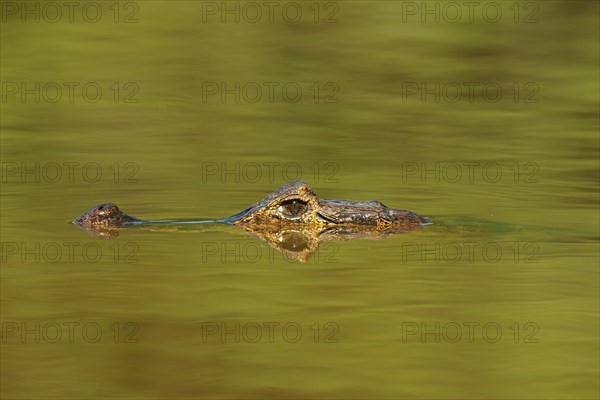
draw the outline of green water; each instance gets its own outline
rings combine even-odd
[[[266,5],[258,22],[248,3],[139,1],[130,3],[94,2],[83,19],[80,5],[70,22],[66,6],[61,17],[39,4],[40,22],[35,22],[36,3],[2,3],[1,46],[2,231],[1,306],[2,315],[1,394],[3,398],[119,398],[123,399],[194,398],[366,398],[490,399],[595,398],[599,397],[598,156],[598,3],[589,1],[487,2],[478,4],[471,22],[463,5],[460,21],[445,3],[362,1],[276,3],[271,23]],[[151,219],[226,217],[242,210],[290,179],[304,178],[320,197],[379,201],[429,216],[436,224],[385,239],[326,243],[305,263],[294,261],[244,231],[216,225],[174,231],[128,230],[110,239],[90,236],[68,222],[99,202],[113,201],[130,215]],[[424,15],[422,7],[439,8],[440,17]],[[223,8],[240,9],[239,22]],[[27,5],[35,14],[20,14]],[[503,13],[492,23],[495,8]]]

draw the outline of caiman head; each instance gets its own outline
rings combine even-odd
[[[104,203],[93,207],[73,221],[73,224],[77,225],[83,228],[94,229],[114,229],[132,225],[143,220],[141,220],[130,216],[120,211],[116,204],[112,203]]]
[[[310,187],[303,180],[296,180],[282,186],[259,202],[238,214],[229,218],[228,222],[249,229],[267,229],[278,227],[302,226],[317,231],[323,231],[334,229],[361,230],[365,229],[382,232],[397,232],[411,230],[430,223],[428,219],[413,212],[390,208],[377,201],[328,200],[317,197]]]

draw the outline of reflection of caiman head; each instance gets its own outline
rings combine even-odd
[[[321,231],[336,227],[363,227],[372,231],[389,232],[404,231],[414,229],[422,225],[431,223],[428,219],[410,211],[389,208],[378,201],[327,200],[317,197],[309,186],[303,180],[297,180],[284,185],[264,198],[264,199],[240,213],[229,218],[229,222],[248,229],[281,226],[302,226],[313,231]]]
[[[243,228],[255,236],[266,242],[273,248],[277,250],[289,259],[305,262],[309,260],[313,254],[319,250],[320,245],[324,243],[353,240],[382,240],[393,233],[400,233],[401,231],[390,232],[390,231],[385,232],[357,227],[336,227],[328,228],[324,230],[316,231],[309,229],[304,229],[300,226],[296,227],[279,229],[263,227],[250,227],[244,226]],[[326,263],[329,256],[333,256],[332,252],[327,250],[323,257]],[[332,248],[333,252],[337,253],[336,249]]]

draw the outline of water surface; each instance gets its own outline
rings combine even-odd
[[[477,13],[474,23],[424,20],[407,14],[402,2],[340,2],[332,9],[323,4],[316,24],[308,2],[298,2],[307,17],[294,24],[282,18],[254,23],[213,18],[199,2],[142,1],[118,15],[119,22],[134,10],[137,23],[114,23],[108,2],[99,23],[24,21],[12,14],[2,24],[2,198],[2,396],[8,398],[507,398],[598,398],[598,308],[598,3],[583,1],[518,3],[536,5],[536,21],[514,23],[509,2],[498,2],[506,17],[492,24]],[[150,219],[217,219],[238,213],[290,179],[304,178],[320,197],[377,201],[427,215],[435,224],[384,240],[329,243],[305,263],[290,260],[264,242],[236,228],[212,224],[174,230],[130,229],[111,239],[90,236],[68,222],[95,204],[112,200],[130,215]],[[9,96],[7,82],[32,88],[52,82],[96,83],[104,90],[96,103],[79,90],[52,103],[52,93]],[[272,101],[265,93],[254,103],[251,90],[271,83],[302,87],[302,96],[293,103],[278,90]],[[465,90],[471,82],[503,88],[498,100],[479,90],[454,102],[452,82]],[[449,90],[444,96],[409,94],[423,83]],[[239,94],[208,94],[223,82]],[[334,10],[336,22],[322,22]]]

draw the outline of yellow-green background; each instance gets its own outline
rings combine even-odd
[[[2,242],[30,246],[69,242],[98,245],[106,255],[96,264],[80,256],[55,263],[10,255],[2,265],[1,298],[2,323],[96,322],[105,330],[101,342],[47,343],[12,337],[3,339],[1,357],[2,398],[378,398],[593,399],[599,396],[598,305],[598,2],[589,1],[519,2],[519,7],[537,6],[536,23],[513,23],[509,2],[496,2],[507,15],[497,23],[486,22],[478,12],[474,23],[421,22],[417,16],[402,22],[402,1],[338,1],[337,23],[314,23],[308,15],[295,24],[276,17],[274,23],[221,23],[213,16],[203,23],[201,1],[137,1],[136,24],[113,23],[110,13],[97,24],[83,21],[36,22],[9,15],[1,26],[1,81],[6,82],[98,82],[103,87],[135,81],[139,103],[114,102],[107,93],[95,104],[78,97],[53,103],[9,98],[1,104],[2,163],[97,162],[103,167],[103,179],[89,184],[76,174],[74,182],[37,182],[11,175],[2,180]],[[336,243],[332,259],[321,253],[305,264],[290,262],[247,233],[217,228],[176,232],[126,231],[113,240],[95,238],[66,223],[97,202],[112,201],[132,215],[147,218],[223,217],[240,211],[283,183],[281,168],[255,182],[231,177],[202,179],[202,164],[209,163],[299,163],[303,177],[323,198],[378,199],[388,205],[428,214],[436,225],[383,240]],[[315,102],[307,92],[298,103],[202,100],[202,83],[209,82],[299,82],[303,87],[334,82],[339,88],[338,103]],[[539,88],[538,103],[515,102],[507,90],[499,101],[421,102],[417,96],[402,102],[402,82],[497,82],[505,89],[532,81]],[[532,242],[538,246],[535,264],[509,253],[496,263],[477,256],[457,262],[406,257],[403,245],[439,246],[468,242]],[[202,341],[202,322],[298,322],[305,330],[302,340],[249,343]],[[496,322],[505,329],[499,343],[489,343],[480,337],[455,343],[401,338],[405,323]],[[498,163],[506,168],[499,182],[403,177],[401,168],[411,162],[431,167],[454,162]],[[114,322],[138,324],[137,343],[114,343],[108,331]],[[331,321],[338,325],[337,343],[314,343],[306,328]],[[228,254],[208,255],[206,244],[264,251],[257,262]],[[539,326],[536,343],[515,343],[508,327],[515,323]],[[138,183],[114,182],[110,165],[136,163]],[[513,163],[537,165],[536,183],[512,180]],[[137,263],[114,262],[110,248],[138,245]],[[310,169],[314,166],[336,165],[335,182]]]

